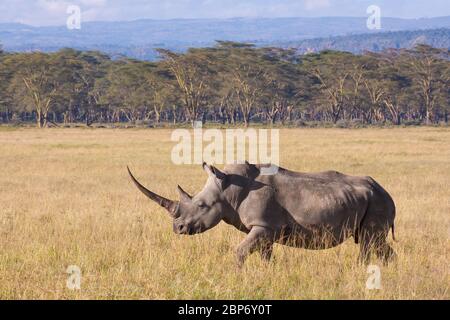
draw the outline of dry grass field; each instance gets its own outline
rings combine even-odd
[[[170,139],[171,129],[0,129],[0,299],[13,299],[271,299],[449,299],[450,165],[450,128],[344,129],[281,129],[281,166],[298,171],[319,171],[332,169],[351,174],[372,176],[392,194],[397,206],[396,233],[398,242],[389,241],[398,253],[398,262],[385,266],[375,259],[372,264],[380,264],[382,289],[366,290],[367,268],[356,263],[358,248],[351,239],[337,248],[321,251],[311,251],[275,246],[273,262],[266,264],[262,263],[257,253],[252,255],[241,271],[236,268],[234,250],[245,235],[223,223],[204,234],[188,237],[173,234],[171,220],[163,210],[140,194],[127,176],[126,165],[130,165],[136,175],[145,185],[165,196],[175,198],[177,183],[191,193],[199,191],[207,178],[200,166],[174,166],[170,160],[170,152],[174,144]],[[66,286],[68,265],[79,265],[82,273],[81,290],[69,290]]]

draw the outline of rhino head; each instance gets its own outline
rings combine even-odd
[[[216,226],[223,218],[226,213],[232,211],[233,209],[225,198],[223,191],[227,180],[227,175],[216,168],[203,163],[203,169],[208,174],[208,178],[203,190],[194,196],[190,195],[178,185],[179,201],[175,201],[167,199],[149,190],[137,181],[128,168],[128,171],[131,178],[141,192],[167,210],[170,216],[174,219],[173,224],[173,229],[175,233],[180,234],[191,235],[204,232]]]

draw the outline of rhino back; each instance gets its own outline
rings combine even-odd
[[[341,226],[344,224],[358,224],[364,216],[368,205],[368,201],[374,192],[372,183],[366,177],[355,177],[346,175],[333,171],[309,174],[292,172],[281,168],[277,175],[269,176],[262,176],[258,178],[262,181],[272,186],[274,190],[273,198],[282,210],[281,211],[282,219],[304,226],[310,226],[327,225],[333,227]]]

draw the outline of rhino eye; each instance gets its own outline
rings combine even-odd
[[[201,208],[205,208],[208,206],[203,202],[199,202],[198,201],[197,206]]]

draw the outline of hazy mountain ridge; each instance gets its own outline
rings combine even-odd
[[[379,52],[385,49],[392,48],[398,49],[401,48],[412,48],[418,44],[426,44],[436,48],[445,48],[450,49],[450,28],[442,28],[438,29],[423,30],[409,31],[384,32],[373,34],[366,34],[310,39],[304,40],[300,42],[279,43],[278,46],[285,47],[296,47],[300,53],[317,52],[328,49],[351,52],[357,54],[367,51]]]
[[[450,17],[444,17],[421,19],[382,18],[382,30],[369,30],[366,25],[366,17],[324,17],[322,18],[272,18],[198,19],[161,20],[142,20],[119,22],[84,22],[80,30],[68,30],[65,26],[53,27],[35,27],[14,23],[0,24],[0,42],[7,51],[29,51],[33,50],[52,51],[65,47],[87,50],[100,50],[113,55],[121,54],[142,59],[152,59],[156,56],[153,49],[159,47],[180,51],[193,47],[211,46],[218,40],[228,40],[254,43],[260,46],[278,45],[299,47],[301,51],[310,48],[342,48],[347,51],[355,46],[345,46],[346,41],[353,43],[358,40],[366,45],[357,45],[357,51],[369,49],[374,46],[366,38],[379,39],[386,43],[398,42],[402,45],[408,42],[403,40],[381,40],[387,37],[403,37],[399,34],[391,34],[386,32],[421,30],[444,28],[450,28]],[[445,33],[429,32],[424,36],[431,42],[446,42],[442,40],[434,40],[435,37],[449,36]],[[408,33],[404,35],[408,38],[415,36]],[[359,34],[369,34],[358,38]]]

